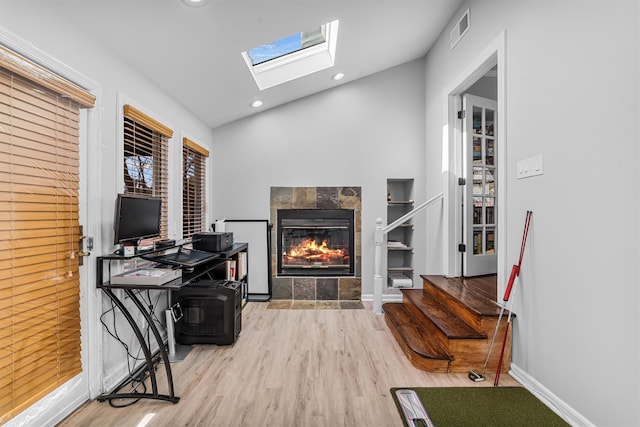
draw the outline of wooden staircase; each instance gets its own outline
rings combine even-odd
[[[496,275],[474,278],[446,278],[442,276],[423,275],[423,289],[401,289],[403,296],[403,302],[382,304],[386,322],[397,341],[413,365],[422,370],[433,372],[467,372],[472,370],[481,373],[500,312],[500,308],[495,301],[496,289]],[[505,309],[499,330],[487,368],[487,372],[496,372],[504,335],[505,326],[509,312]],[[511,327],[505,348],[502,372],[508,372],[511,353]]]

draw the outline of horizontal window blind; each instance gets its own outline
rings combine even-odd
[[[168,235],[168,140],[173,134],[172,130],[140,111],[129,105],[124,105],[124,171],[125,193],[157,197],[162,199],[161,231],[161,237],[165,239]]]
[[[74,101],[81,107],[88,108],[92,108],[95,103],[95,96],[89,92],[45,68],[16,53],[5,47],[0,45],[0,67],[7,72],[23,78],[27,81],[41,86],[48,89],[53,93],[66,97]]]
[[[82,371],[81,363],[79,273],[77,253],[79,249],[79,108],[92,106],[95,97],[47,71],[33,72],[39,67],[15,56],[0,46],[4,56],[0,62],[0,425]]]
[[[206,204],[205,185],[206,159],[209,155],[209,151],[187,138],[183,138],[183,238],[189,238],[195,233],[206,230]]]
[[[169,138],[173,137],[173,130],[154,119],[141,111],[130,105],[124,105],[124,116],[129,118],[159,134]]]

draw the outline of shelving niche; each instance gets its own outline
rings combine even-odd
[[[413,252],[412,242],[414,227],[412,221],[409,220],[387,234],[387,284],[389,288],[413,287],[414,272],[413,263]],[[414,206],[413,193],[413,186],[414,180],[409,178],[388,178],[387,183],[387,223],[390,224],[412,210]]]

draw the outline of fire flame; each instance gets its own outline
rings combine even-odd
[[[285,259],[304,259],[308,261],[330,261],[334,260],[341,261],[347,256],[342,249],[332,249],[328,247],[326,238],[320,245],[313,239],[309,238],[303,240],[297,245],[290,248],[290,250],[283,253]]]

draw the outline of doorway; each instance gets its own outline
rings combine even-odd
[[[463,96],[484,77],[495,75],[496,126],[495,131],[501,138],[501,149],[495,150],[496,181],[501,184],[495,198],[495,209],[493,213],[498,220],[494,231],[495,265],[498,283],[497,295],[501,294],[506,273],[506,262],[505,253],[499,249],[505,247],[506,235],[505,201],[506,197],[505,185],[506,153],[506,115],[504,109],[506,94],[505,76],[506,60],[506,35],[504,30],[468,64],[463,70],[443,91],[444,103],[446,110],[445,118],[443,164],[447,166],[448,172],[447,184],[444,190],[444,216],[443,220],[446,232],[444,247],[446,259],[444,269],[446,275],[450,277],[463,277],[463,258],[460,252],[463,248],[464,239],[463,230],[467,230],[472,223],[472,214],[469,225],[465,224],[465,216],[462,209],[465,193],[464,179],[467,174],[463,160],[465,152],[463,142],[463,120],[458,118],[458,114],[463,108]]]
[[[23,373],[36,368],[29,360],[41,350],[48,356],[38,359],[37,381],[20,384],[26,391],[20,396],[22,400],[10,407],[10,422],[17,425],[28,423],[43,425],[60,420],[72,410],[96,395],[101,386],[99,373],[100,326],[97,315],[99,302],[95,297],[95,267],[92,261],[84,234],[93,237],[99,225],[99,192],[88,190],[97,188],[100,171],[97,165],[88,166],[88,160],[97,158],[95,149],[99,147],[99,116],[94,114],[95,106],[83,96],[67,96],[67,92],[78,95],[73,89],[62,93],[69,85],[62,83],[55,89],[28,78],[22,79],[18,76],[10,78],[24,87],[15,93],[29,94],[31,105],[23,109],[20,134],[24,134],[24,127],[33,130],[28,138],[15,138],[15,146],[20,148],[26,142],[28,150],[15,150],[15,157],[29,158],[24,168],[24,185],[33,187],[30,206],[36,214],[22,215],[23,221],[40,221],[38,226],[22,226],[23,234],[10,237],[27,242],[32,262],[23,266],[33,284],[22,293],[32,298],[33,308],[27,311],[29,324],[25,331],[32,331],[39,327],[44,330],[40,335],[32,332],[32,347],[25,346],[26,340],[20,340],[22,353],[15,352]],[[99,85],[81,74],[56,61],[8,31],[0,29],[0,43],[7,51],[6,56],[20,58],[34,76],[42,74],[54,82],[69,81],[91,93],[99,93]],[[11,187],[12,198],[19,191]],[[17,120],[10,127],[19,128]],[[54,295],[53,288],[62,290]],[[52,288],[47,282],[55,282]],[[56,347],[64,351],[51,350]]]

